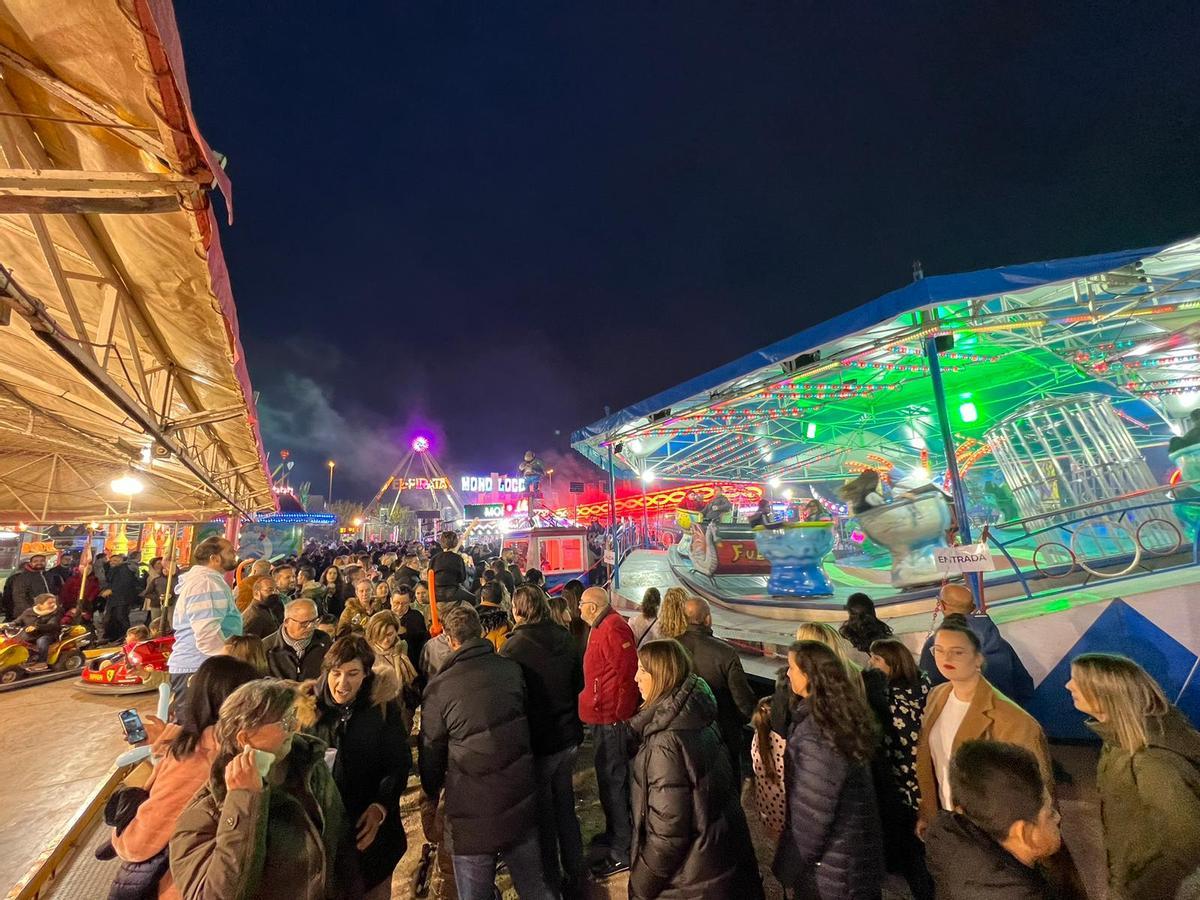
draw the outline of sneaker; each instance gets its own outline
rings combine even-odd
[[[628,871],[630,867],[629,863],[625,861],[619,860],[612,856],[608,856],[591,867],[591,874],[597,881],[602,881],[620,873]]]

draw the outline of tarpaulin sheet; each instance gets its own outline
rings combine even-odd
[[[240,477],[255,509],[274,507],[230,283],[211,203],[164,213],[87,215],[86,219],[112,269],[97,264],[75,225],[59,214],[43,217],[89,335],[97,335],[117,279],[127,290],[139,312],[132,333],[119,321],[107,343],[121,365],[108,370],[130,393],[138,392],[132,357],[146,357],[155,344],[162,345],[199,400],[195,409],[179,401],[167,418],[181,418],[195,412],[241,406],[246,413],[211,425],[228,467],[246,470]],[[218,184],[229,198],[228,181],[199,132],[191,112],[179,37],[170,3],[165,0],[0,0],[0,43],[161,144],[164,152],[154,155],[132,145],[122,131],[54,121],[86,119],[86,115],[10,64],[0,66],[4,86],[28,120],[0,117],[0,129],[31,128],[51,167],[89,171],[171,173],[203,185]],[[23,440],[15,435],[18,403],[9,422],[0,424],[0,482],[39,451],[72,454],[89,484],[54,486],[55,478],[40,465],[38,475],[7,490],[0,484],[0,518],[45,508],[52,517],[104,511],[97,488],[122,461],[112,456],[113,443],[142,437],[139,429],[64,361],[49,351],[19,316],[0,331],[0,389],[11,387],[38,405],[37,417]],[[75,332],[28,215],[0,214],[0,261],[27,292],[40,299],[63,329]],[[138,497],[138,506],[195,510],[221,506],[194,476],[167,460],[155,496]],[[1,163],[11,168],[38,168],[25,159],[6,159]]]

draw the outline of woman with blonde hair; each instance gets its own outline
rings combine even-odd
[[[411,726],[413,713],[420,702],[420,693],[417,687],[418,676],[409,656],[406,642],[400,639],[400,620],[392,610],[385,610],[374,614],[368,622],[365,632],[365,638],[375,655],[373,669],[379,686],[378,690],[389,699],[396,699],[400,701],[404,715],[406,726]],[[406,734],[412,729],[406,728]]]
[[[635,679],[644,704],[627,723],[640,747],[630,765],[633,828],[629,889],[630,898],[762,898],[763,890],[748,829],[728,753],[716,727],[717,703],[708,685],[693,672],[690,656],[682,645],[673,640],[649,641],[640,648]]]
[[[688,592],[680,587],[672,587],[667,590],[663,596],[658,615],[657,626],[658,633],[662,639],[676,639],[687,631],[688,624],[683,607],[689,596]]]
[[[847,667],[848,672],[862,671],[868,659],[867,655],[858,652],[831,622],[806,622],[798,627],[795,636],[795,640],[813,640],[827,645]]]
[[[1168,700],[1157,682],[1132,660],[1115,654],[1087,653],[1072,660],[1071,677],[1066,686],[1077,709],[1091,717],[1088,724],[1103,740],[1097,778],[1109,872],[1109,897],[1118,900],[1145,897],[1174,897],[1182,881],[1200,865],[1200,735]]]
[[[250,635],[238,635],[227,638],[223,646],[223,654],[247,663],[253,667],[260,677],[268,674],[268,664],[263,642],[260,638]]]

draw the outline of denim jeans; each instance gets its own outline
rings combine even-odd
[[[518,844],[498,854],[454,855],[453,860],[455,879],[460,900],[494,900],[497,856],[507,864],[511,878],[521,900],[558,900],[558,891],[547,886],[543,870],[538,836],[536,830]]]
[[[612,856],[623,863],[629,864],[632,838],[632,823],[631,819],[628,738],[627,732],[621,724],[593,726],[595,765],[599,793],[606,820],[606,830],[602,839],[597,842],[606,844]]]
[[[573,772],[579,748],[572,746],[561,751],[534,759],[535,776],[537,785],[538,817],[544,873],[548,882],[557,883],[560,867],[569,880],[576,881],[584,877],[586,870],[579,822],[575,809],[575,797],[573,791]]]
[[[169,673],[169,680],[171,691],[171,721],[177,721],[177,713],[185,699],[189,683],[194,673]]]

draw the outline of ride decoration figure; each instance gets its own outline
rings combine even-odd
[[[518,471],[526,480],[526,487],[529,495],[537,495],[540,491],[541,480],[545,475],[546,469],[544,461],[531,450],[525,453],[523,461],[518,467]]]

